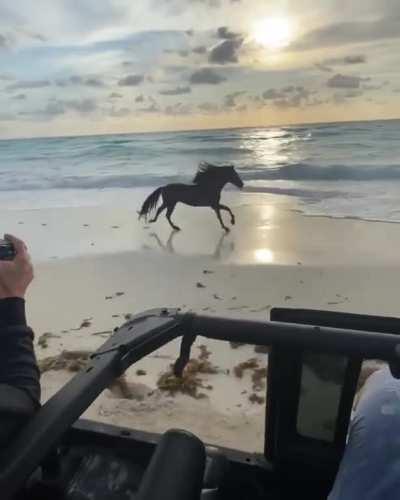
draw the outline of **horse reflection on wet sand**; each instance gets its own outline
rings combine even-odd
[[[139,218],[145,218],[146,221],[148,217],[156,208],[158,201],[162,196],[162,203],[157,210],[155,216],[147,222],[154,223],[162,212],[166,209],[166,217],[171,226],[175,230],[181,229],[172,222],[171,217],[176,204],[180,202],[191,206],[206,207],[208,206],[213,209],[223,229],[227,232],[230,230],[225,225],[222,219],[220,211],[223,210],[227,211],[231,217],[231,224],[235,225],[235,217],[230,208],[220,203],[221,191],[228,182],[239,188],[243,188],[243,182],[236,171],[233,165],[217,166],[207,163],[201,163],[192,184],[169,184],[159,188],[149,195],[143,204],[139,213]]]
[[[223,258],[227,258],[235,249],[235,245],[234,241],[228,241],[227,245],[224,244],[227,237],[229,237],[226,232],[223,232],[216,243],[214,251],[211,254],[207,255],[216,260],[220,260]],[[153,232],[148,235],[155,240],[159,248],[163,251],[172,254],[180,253],[175,250],[173,241],[178,233],[174,230],[172,230],[166,242],[167,243],[163,243],[157,233]]]

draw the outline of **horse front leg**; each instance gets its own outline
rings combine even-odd
[[[219,206],[215,206],[217,207],[213,207],[213,211],[214,210],[222,228],[227,232],[229,232],[230,231],[228,227],[225,226],[221,216]]]
[[[233,213],[229,207],[225,205],[221,204],[220,203],[218,208],[221,210],[225,210],[226,211],[230,214],[231,218],[231,224],[234,225],[235,225],[235,217]]]

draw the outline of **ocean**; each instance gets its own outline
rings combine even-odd
[[[127,203],[132,189],[157,187],[170,182],[191,182],[200,161],[206,161],[221,164],[233,164],[243,179],[247,191],[263,192],[292,197],[295,206],[306,214],[348,217],[400,222],[400,120],[381,121],[199,131],[5,140],[0,141],[0,209],[20,209]]]

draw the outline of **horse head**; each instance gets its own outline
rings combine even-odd
[[[238,173],[236,171],[233,165],[227,165],[226,167],[228,174],[227,178],[227,182],[229,182],[239,188],[243,188],[244,184]]]

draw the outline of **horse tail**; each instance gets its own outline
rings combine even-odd
[[[139,212],[139,219],[143,218],[147,219],[147,218],[153,209],[154,210],[162,193],[163,189],[164,188],[160,187],[150,194],[144,202]]]

